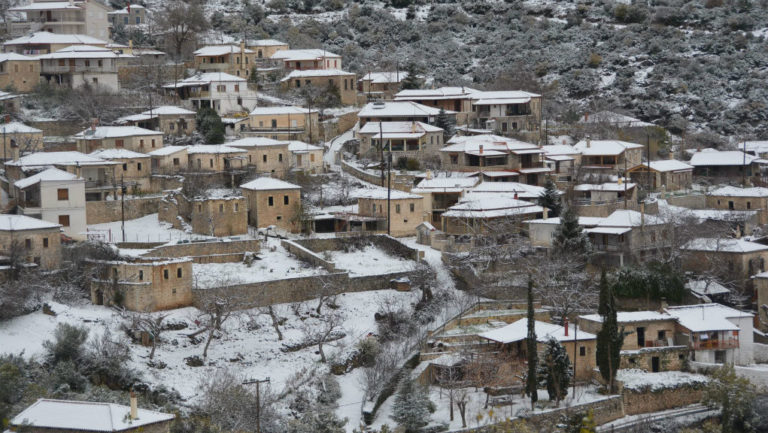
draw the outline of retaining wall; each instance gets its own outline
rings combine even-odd
[[[248,240],[219,241],[207,242],[194,242],[170,245],[159,246],[144,254],[145,257],[163,257],[168,258],[189,257],[196,263],[213,263],[236,262],[242,261],[244,252],[260,252],[260,241],[251,239]]]
[[[86,202],[86,216],[87,224],[97,224],[109,222],[120,221],[122,216],[121,200],[113,200],[111,201],[90,201]],[[147,197],[145,198],[134,198],[125,200],[125,218],[126,220],[139,218],[153,213],[157,213],[159,208],[159,204],[162,197]]]
[[[388,252],[405,259],[418,261],[421,255],[419,250],[406,246],[391,236],[383,235],[374,235],[370,236],[361,236],[341,238],[322,238],[304,239],[293,241],[297,244],[313,252],[318,253],[325,251],[340,251],[355,245],[369,243],[381,248]]]
[[[631,415],[661,411],[686,406],[700,402],[702,397],[703,389],[690,386],[682,386],[678,388],[655,391],[634,392],[629,390],[624,390],[622,394],[624,401],[624,410],[627,415]]]
[[[296,256],[301,260],[305,261],[313,265],[322,267],[330,272],[336,272],[335,264],[324,259],[317,253],[293,241],[287,240],[282,240],[281,245],[288,251]]]

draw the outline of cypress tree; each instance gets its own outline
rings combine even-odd
[[[562,205],[560,195],[555,183],[549,177],[546,182],[544,192],[538,197],[537,201],[539,205],[548,209],[549,209],[549,217],[556,217],[560,216],[562,209]]]
[[[612,287],[608,283],[604,269],[601,276],[598,313],[602,316],[602,327],[597,336],[596,360],[602,377],[608,384],[609,392],[615,392],[615,376],[620,363],[620,353],[623,342],[623,328],[619,330],[617,319],[617,314]]]
[[[571,363],[566,350],[555,338],[550,338],[547,343],[545,354],[542,364],[539,370],[540,381],[544,383],[549,394],[550,400],[554,400],[559,404],[567,395],[573,372],[572,373]]]
[[[444,142],[450,139],[454,134],[453,127],[452,123],[448,117],[444,109],[441,107],[437,116],[435,120],[435,126],[444,129]]]
[[[578,216],[574,209],[569,206],[563,212],[560,216],[560,223],[556,230],[555,235],[554,245],[557,251],[564,252],[582,254],[587,254],[591,252],[591,244],[588,237],[579,224]]]
[[[537,352],[537,340],[536,338],[533,299],[533,281],[530,275],[528,280],[527,299],[528,303],[527,314],[527,331],[526,343],[528,367],[526,382],[526,395],[530,396],[531,402],[531,410],[533,410],[535,403],[538,399],[537,390],[538,386],[537,375],[537,363],[538,359]]]
[[[421,71],[415,63],[411,62],[406,67],[407,76],[403,78],[400,85],[401,89],[418,89],[422,87],[423,81],[421,77]]]

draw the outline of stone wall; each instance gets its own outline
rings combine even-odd
[[[669,205],[684,207],[691,209],[702,209],[706,208],[706,196],[702,194],[698,194],[694,195],[672,196],[666,198]]]
[[[703,389],[698,387],[686,386],[681,386],[674,389],[667,389],[659,391],[653,391],[635,392],[627,390],[622,391],[622,395],[624,402],[624,410],[627,415],[632,415],[666,410],[679,407],[686,406],[700,402],[702,397]]]
[[[241,261],[245,252],[256,252],[260,251],[260,242],[257,240],[238,240],[236,241],[219,241],[193,242],[170,245],[165,245],[155,248],[151,251],[147,252],[144,256],[149,257],[163,257],[167,258],[190,257],[196,263],[221,263],[212,259],[208,259],[201,261],[195,259],[199,259],[214,256],[224,256],[238,258],[230,261]]]
[[[97,224],[117,221],[121,220],[121,200],[114,200],[112,201],[90,201],[86,202],[86,216],[87,224]],[[125,199],[125,218],[126,220],[139,218],[156,212],[157,214],[161,197],[148,197],[144,198]]]
[[[179,176],[155,174],[150,177],[150,183],[149,190],[153,192],[159,192],[181,188],[183,183],[183,177]]]
[[[668,346],[670,347],[647,348],[638,350],[622,351],[620,368],[625,369],[638,369],[650,372],[652,369],[652,358],[659,357],[659,371],[678,371],[682,370],[685,364],[689,350],[687,346]]]
[[[763,391],[768,390],[768,372],[765,368],[753,367],[747,367],[734,365],[734,369],[737,375],[749,379],[759,390]],[[722,367],[722,364],[715,364],[692,361],[689,362],[690,371],[707,374],[711,373],[715,369]]]
[[[755,363],[768,363],[768,345],[754,342],[753,345],[753,351],[754,359]]]
[[[387,183],[386,178],[382,181],[381,176],[377,173],[375,174],[364,171],[342,160],[341,163],[342,170],[363,181],[376,185],[386,187]],[[404,174],[400,174],[393,170],[391,174],[392,181],[391,184],[391,188],[402,191],[410,192],[414,185],[415,180],[415,176]]]
[[[559,430],[558,425],[563,423],[563,418],[577,414],[585,414],[591,409],[593,413],[593,418],[597,425],[604,424],[623,417],[625,414],[623,401],[621,396],[613,396],[605,399],[561,409],[555,409],[550,411],[533,414],[527,420],[538,427],[540,431],[555,431]]]
[[[336,269],[333,263],[325,260],[320,255],[301,245],[289,240],[282,240],[281,245],[288,251],[296,256],[301,260],[309,263],[313,265],[322,267],[330,272],[335,272]]]
[[[421,256],[420,251],[409,247],[403,244],[391,236],[383,235],[374,235],[372,236],[359,236],[344,238],[320,238],[296,240],[295,243],[316,253],[324,251],[340,251],[355,245],[366,244],[372,244],[394,255],[405,259],[418,261]]]

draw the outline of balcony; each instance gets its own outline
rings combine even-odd
[[[738,339],[717,340],[713,340],[699,341],[689,343],[689,347],[693,350],[714,350],[733,349],[739,347],[739,343]]]
[[[44,64],[41,69],[41,74],[64,74],[87,73],[92,73],[96,74],[103,73],[117,73],[117,67],[113,65],[100,66],[92,65],[91,66],[79,65],[72,66],[68,65],[46,65]]]

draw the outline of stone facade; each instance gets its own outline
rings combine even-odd
[[[121,201],[115,200],[113,201],[90,201],[86,202],[86,218],[87,224],[97,224],[121,220],[122,206]],[[149,197],[145,198],[135,198],[125,201],[125,205],[124,210],[126,219],[135,219],[150,214],[158,212],[160,202],[162,198],[158,197]]]
[[[0,230],[0,254],[7,256],[15,242],[16,246],[22,249],[27,262],[38,264],[42,270],[55,270],[60,268],[61,260],[61,239],[59,226],[50,228],[27,230],[11,230],[13,231]]]
[[[658,391],[634,392],[626,389],[622,393],[624,404],[624,410],[627,415],[633,415],[660,411],[689,405],[701,402],[703,389],[691,386],[682,386],[674,389],[666,389]]]
[[[21,56],[17,56],[4,61],[0,59],[0,88],[5,89],[11,88],[18,92],[25,93],[33,91],[40,81],[40,61],[31,57],[24,60]]]
[[[356,74],[339,70],[337,74],[331,75],[325,73],[325,70],[318,70],[315,75],[310,71],[297,71],[282,80],[280,85],[283,90],[296,89],[301,89],[308,86],[312,86],[316,88],[326,89],[332,86],[338,89],[340,101],[343,105],[353,105],[357,104]]]
[[[740,196],[718,195],[710,193],[706,197],[706,208],[722,210],[753,210],[758,212],[758,224],[768,224],[768,196],[756,196],[750,197]]]
[[[241,149],[246,151],[245,158],[245,164],[250,167],[254,168],[257,173],[268,174],[277,177],[283,178],[290,167],[291,158],[287,142],[280,142],[272,144],[262,144],[254,146],[239,146],[237,141],[227,145]]]
[[[424,221],[423,197],[419,196],[410,196],[407,198],[390,198],[390,232],[392,236],[400,237],[405,236],[415,236],[416,232],[416,227]],[[387,208],[387,200],[385,196],[384,198],[358,198],[358,208],[361,215],[383,219],[381,230],[386,230],[386,220],[388,215]],[[392,197],[398,197],[394,193]]]
[[[166,259],[139,258],[132,261],[93,261],[88,264],[94,276],[89,283],[92,303],[99,305],[110,305],[120,302],[125,308],[135,311],[154,311],[184,307],[192,304],[192,260],[188,258]]]
[[[193,233],[219,237],[247,234],[247,209],[244,197],[236,193],[232,193],[226,196],[218,195],[203,197],[188,198],[183,193],[178,193],[162,201],[159,207],[159,220],[170,223],[177,228],[182,228],[182,225],[187,224],[191,227]],[[183,218],[184,223],[178,219]]]
[[[270,107],[259,107],[249,114],[248,129],[248,135],[252,135],[280,140],[295,140],[315,142],[319,139],[320,135],[319,119],[317,110],[308,110],[297,107],[275,107],[274,112],[270,112]]]
[[[242,188],[243,193],[246,198],[248,209],[248,224],[255,227],[261,228],[273,225],[285,230],[295,233],[300,231],[301,225],[298,219],[300,215],[301,205],[301,191],[298,187],[291,189],[279,189],[257,190]]]
[[[163,136],[161,131],[154,135],[141,135],[117,137],[110,137],[98,139],[83,137],[77,138],[76,142],[78,151],[84,153],[90,153],[100,149],[126,149],[134,152],[145,153],[163,147]]]
[[[687,361],[689,350],[687,346],[669,346],[667,347],[648,348],[637,350],[622,350],[620,368],[625,369],[638,369],[650,372],[673,371],[682,371]]]

